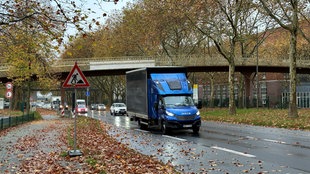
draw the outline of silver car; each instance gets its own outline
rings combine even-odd
[[[116,115],[127,115],[127,106],[123,103],[113,103],[110,108],[110,114],[115,116]]]
[[[97,104],[97,108],[96,106],[97,111],[105,111],[106,110],[106,106],[103,104]]]

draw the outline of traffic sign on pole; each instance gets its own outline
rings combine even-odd
[[[76,100],[76,88],[81,87],[88,87],[90,86],[84,75],[80,69],[77,64],[77,62],[75,62],[75,64],[71,71],[66,79],[65,83],[63,85],[64,88],[74,88],[74,103]],[[77,135],[76,131],[77,127],[77,112],[74,112],[74,149],[68,151],[68,155],[71,157],[79,156],[83,155],[81,151],[77,149],[77,140],[76,142]],[[75,107],[77,106],[72,106],[72,108]]]
[[[6,91],[6,98],[10,99],[10,97],[11,99],[13,95],[12,91]]]
[[[6,98],[11,99],[13,95],[13,84],[10,82],[8,82],[4,85],[6,85],[6,92],[5,96]]]
[[[77,62],[75,62],[75,64],[71,71],[67,77],[64,84],[63,85],[64,88],[71,88],[88,87],[90,86],[86,78],[83,73],[80,69],[77,64]]]
[[[8,90],[12,90],[13,88],[13,84],[11,82],[7,82],[6,85],[6,89]]]

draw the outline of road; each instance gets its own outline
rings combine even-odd
[[[114,126],[108,132],[122,143],[128,144],[128,146],[144,154],[152,156],[166,163],[170,163],[176,167],[176,169],[185,173],[281,173],[310,173],[310,131],[305,131],[291,130],[244,125],[237,125],[224,123],[210,122],[203,122],[199,135],[193,134],[191,130],[173,131],[172,135],[162,135],[159,131],[155,130],[144,131],[139,129],[137,123],[131,120],[126,116],[112,116],[108,113],[104,112],[91,111],[88,116],[101,120]]]

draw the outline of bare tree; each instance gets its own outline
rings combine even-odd
[[[296,90],[297,78],[296,71],[297,49],[297,41],[298,43],[297,37],[299,31],[303,37],[305,37],[309,43],[309,39],[302,30],[299,25],[299,16],[302,16],[305,20],[309,22],[309,12],[303,11],[304,10],[309,9],[309,1],[303,0],[302,1],[298,0],[274,0],[270,1],[260,0],[259,1],[262,6],[262,9],[284,29],[290,33],[290,48],[289,52],[290,72],[290,93],[289,110],[288,117],[298,117],[297,105],[296,96]]]
[[[263,18],[259,17],[257,9],[250,0],[236,0],[232,1],[210,0],[205,0],[192,5],[194,10],[188,16],[197,29],[212,41],[214,46],[216,47],[219,54],[228,61],[229,67],[229,114],[236,114],[235,97],[234,87],[235,85],[235,61],[236,57],[240,57],[244,56],[247,57],[252,56],[259,43],[254,41],[253,36],[254,32],[255,34],[256,26],[264,23]]]

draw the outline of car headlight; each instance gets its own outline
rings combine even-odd
[[[196,113],[196,115],[200,115],[199,109]]]
[[[174,114],[168,111],[166,111],[167,116],[174,116]]]

